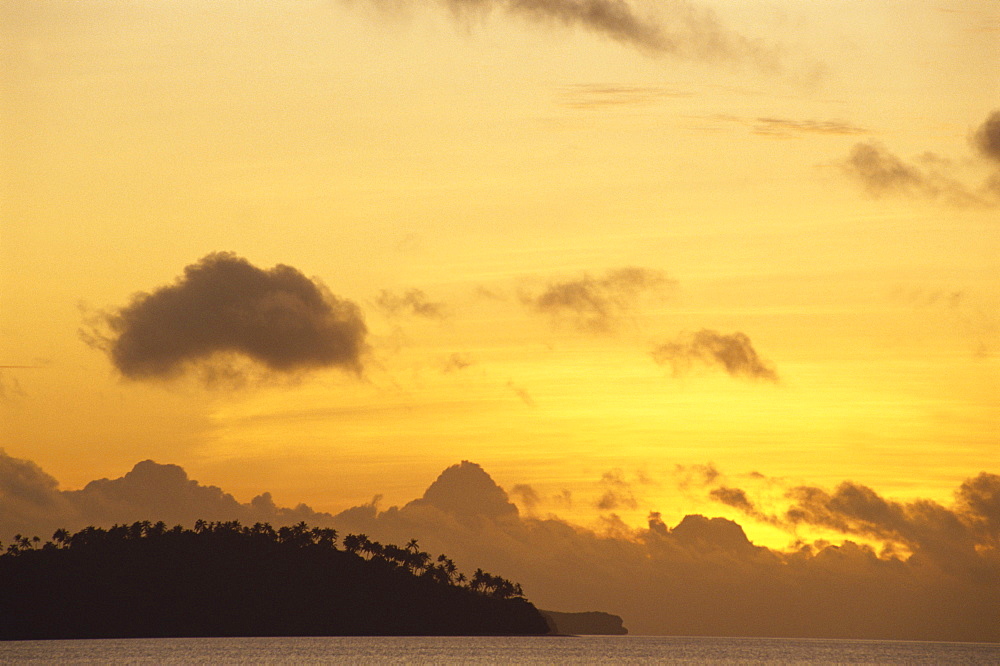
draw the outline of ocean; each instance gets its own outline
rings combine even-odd
[[[723,664],[1000,664],[1000,644],[853,640],[633,636],[587,637],[314,637],[134,639],[15,641],[0,643],[0,663],[87,664],[393,664],[592,664],[596,663]]]

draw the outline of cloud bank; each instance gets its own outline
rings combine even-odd
[[[103,323],[111,333],[97,335],[97,344],[107,352],[115,368],[126,378],[138,380],[172,378],[195,366],[215,370],[212,360],[220,355],[234,354],[256,362],[269,372],[286,374],[331,366],[359,373],[367,330],[359,308],[353,302],[335,297],[319,282],[308,278],[295,268],[280,264],[270,269],[260,269],[232,253],[219,252],[208,255],[184,269],[184,273],[173,284],[135,295],[127,306],[105,315]]]
[[[734,377],[778,382],[778,375],[770,364],[760,358],[747,335],[743,333],[722,334],[708,329],[703,329],[693,334],[682,337],[675,341],[659,345],[651,352],[656,363],[671,365],[675,374],[681,374],[689,370],[694,363],[718,366]]]
[[[377,499],[332,516],[301,505],[295,509],[277,508],[266,493],[243,505],[220,489],[190,480],[180,467],[144,461],[120,479],[94,481],[79,491],[59,491],[56,481],[31,462],[0,454],[0,537],[10,539],[14,533],[50,535],[49,529],[149,520],[191,525],[195,519],[252,521],[265,520],[278,525],[303,521],[349,533],[363,533],[382,542],[404,543],[415,537],[427,552],[447,552],[461,569],[480,566],[522,584],[529,598],[542,607],[570,611],[601,610],[621,615],[634,634],[818,637],[1000,642],[1000,475],[983,473],[961,484],[952,507],[925,500],[898,502],[881,496],[873,490],[847,481],[832,492],[814,486],[790,492],[790,508],[783,521],[820,525],[843,534],[841,543],[815,542],[785,552],[754,545],[735,521],[692,514],[670,527],[656,510],[650,512],[647,528],[631,529],[609,513],[602,533],[552,518],[523,517],[504,491],[479,465],[466,461],[446,469],[418,500],[379,511]],[[905,543],[910,554],[876,549],[850,540],[856,534]],[[745,492],[729,487],[717,499],[744,509],[755,510]],[[518,486],[517,495],[527,503],[537,503],[538,495],[528,486]],[[607,485],[620,487],[621,474],[611,473]]]
[[[49,537],[58,528],[78,530],[89,525],[102,526],[148,520],[190,526],[197,520],[239,520],[244,523],[269,522],[275,525],[291,525],[303,520],[319,526],[330,526],[332,515],[314,511],[304,504],[294,508],[278,508],[266,491],[246,504],[239,503],[233,496],[214,486],[206,486],[190,479],[181,467],[147,460],[137,463],[132,470],[120,478],[94,480],[78,491],[60,491],[57,481],[32,462],[11,457],[0,448],[0,539],[7,541],[16,533]]]

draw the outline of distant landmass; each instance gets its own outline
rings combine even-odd
[[[540,612],[549,624],[551,633],[558,634],[585,635],[626,635],[628,631],[623,624],[623,619],[619,616],[603,612],[579,612],[573,613],[542,610]]]
[[[59,529],[48,542],[18,536],[0,557],[0,640],[144,637],[378,635],[529,635],[550,633],[550,624],[524,596],[518,584],[479,570],[468,578],[444,554],[434,559],[413,540],[404,547],[371,541],[364,535],[347,535],[338,548],[336,530],[296,525],[275,530],[268,525],[241,526],[238,522],[198,523],[193,530],[142,522],[105,529],[89,527],[74,534]]]

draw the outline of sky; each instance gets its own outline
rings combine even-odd
[[[785,557],[808,543],[857,543],[878,567],[929,547],[907,531],[835,519],[815,507],[858,492],[915,521],[919,507],[938,507],[974,533],[976,556],[996,552],[996,537],[981,537],[1000,465],[1000,111],[1000,8],[974,1],[931,2],[512,0],[82,3],[16,0],[2,4],[0,240],[0,423],[6,531],[49,526],[53,517],[110,517],[55,505],[96,479],[122,479],[142,460],[168,466],[244,505],[266,492],[274,504],[336,517],[352,507],[405,507],[448,468],[466,459],[481,466],[531,525],[554,524],[612,540],[634,568],[661,524],[677,531],[688,514],[736,521],[754,546]],[[615,595],[567,599],[536,581],[542,597],[581,610],[614,610]],[[639,620],[645,632],[667,625]]]

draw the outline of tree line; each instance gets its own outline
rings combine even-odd
[[[543,634],[549,629],[536,608],[525,599],[521,585],[478,569],[469,577],[459,571],[453,561],[443,553],[434,559],[414,538],[403,546],[370,540],[365,534],[347,534],[340,542],[337,530],[299,524],[275,528],[264,522],[245,527],[237,521],[208,522],[199,519],[192,529],[145,521],[108,528],[88,527],[74,533],[60,528],[49,541],[17,535],[0,556],[0,638],[59,638],[159,636],[470,634]]]

